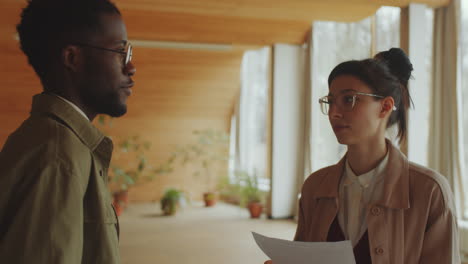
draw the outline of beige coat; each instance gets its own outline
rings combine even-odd
[[[117,224],[117,219],[111,203],[111,197],[107,188],[107,174],[113,146],[111,140],[98,131],[93,125],[70,105],[56,96],[44,94],[34,96],[31,115],[8,139],[0,153],[0,263],[25,264],[120,264]]]
[[[406,157],[394,146],[388,141],[389,151],[389,161],[385,170],[384,189],[379,201],[374,204],[369,205],[367,212],[369,242],[372,264],[397,264],[408,263],[441,264],[460,263],[458,240],[458,231],[452,193],[446,178],[436,172],[408,161]],[[335,165],[324,168],[312,174],[306,181],[303,186],[299,207],[299,220],[295,240],[300,241],[326,241],[329,229],[338,212],[338,189],[346,159],[345,157]]]

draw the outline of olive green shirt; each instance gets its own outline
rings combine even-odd
[[[47,94],[34,95],[30,116],[7,140],[0,153],[0,262],[19,264],[116,264],[120,262],[118,244],[117,218],[113,209],[107,186],[107,175],[113,146],[112,141],[101,133],[84,117],[69,104],[56,96]]]

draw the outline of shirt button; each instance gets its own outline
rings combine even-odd
[[[384,253],[384,249],[380,247],[379,247],[375,249],[375,253],[378,255],[382,255]]]
[[[381,211],[382,210],[378,207],[374,207],[371,209],[371,213],[375,216],[376,216],[380,215]]]

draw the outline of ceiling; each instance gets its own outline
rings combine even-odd
[[[357,21],[373,14],[381,5],[405,7],[410,3],[424,3],[434,7],[447,5],[450,0],[309,0],[115,0],[123,15],[127,24],[130,39],[168,41],[196,43],[213,43],[243,45],[262,45],[276,43],[288,43],[295,44],[302,43],[313,20]],[[7,25],[12,33],[11,28],[18,20],[19,8],[24,5],[25,0],[0,0],[2,29]]]
[[[116,0],[117,4],[122,11],[128,27],[131,38],[147,40],[164,40],[186,42],[241,44],[262,45],[276,43],[288,43],[297,44],[303,42],[313,20],[328,20],[349,22],[363,19],[374,14],[381,5],[398,6],[407,6],[410,1],[406,0]],[[410,2],[426,3],[432,6],[446,5],[450,0],[414,0]]]

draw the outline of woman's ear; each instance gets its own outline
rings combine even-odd
[[[394,97],[389,96],[382,99],[382,108],[380,113],[381,117],[383,117],[387,115],[388,113],[392,114],[390,113],[394,110],[395,102],[393,98]]]
[[[65,66],[65,68],[71,71],[76,72],[82,63],[82,51],[78,46],[72,45],[68,45],[62,49],[61,57],[63,65]]]

